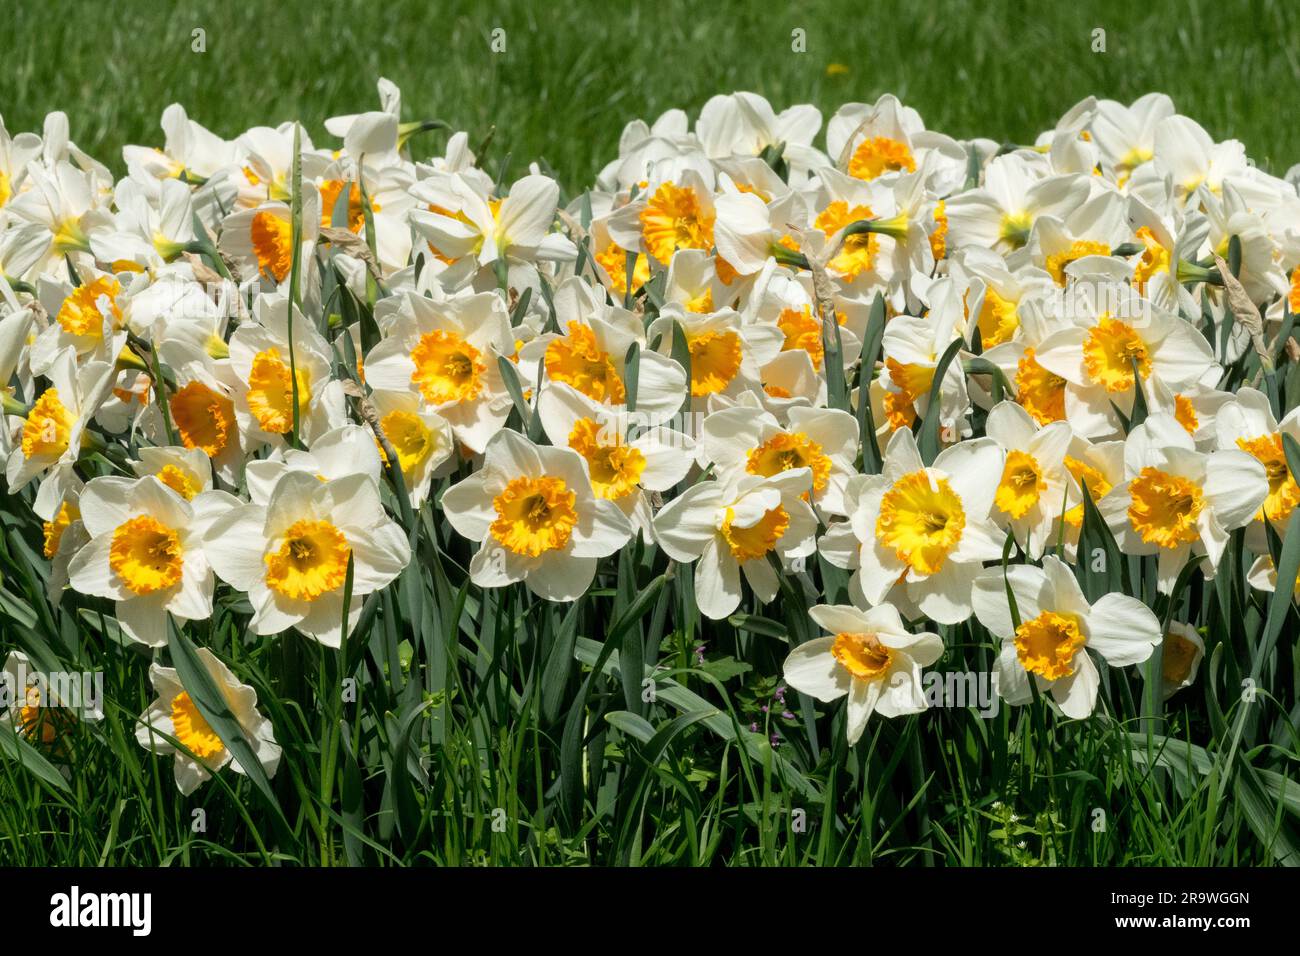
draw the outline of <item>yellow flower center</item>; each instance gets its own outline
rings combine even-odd
[[[878,246],[877,237],[869,232],[848,237],[828,264],[829,268],[850,281],[862,273],[872,269]],[[814,222],[814,227],[819,229],[828,237],[847,225],[862,220],[871,220],[875,214],[869,206],[861,205],[850,208],[845,201],[834,201],[819,213]]]
[[[175,738],[196,757],[207,760],[222,753],[224,746],[220,738],[210,726],[200,712],[187,692],[182,691],[174,697],[171,703],[171,715]]]
[[[807,467],[811,470],[814,490],[819,493],[826,487],[831,467],[831,459],[822,452],[822,447],[803,433],[790,433],[782,432],[776,434],[750,451],[747,458],[746,471],[751,474],[771,477],[792,469]]]
[[[486,373],[486,365],[477,349],[455,332],[438,329],[424,334],[409,355],[415,367],[411,380],[429,404],[438,405],[448,402],[472,400],[477,397],[482,387],[481,377]]]
[[[1289,470],[1280,433],[1260,435],[1252,439],[1238,438],[1237,443],[1240,448],[1255,457],[1265,468],[1269,490],[1264,502],[1255,516],[1256,520],[1268,520],[1278,523],[1285,523],[1300,499],[1300,488]]]
[[[1135,266],[1133,282],[1139,292],[1145,293],[1148,282],[1153,275],[1163,271],[1168,271],[1170,263],[1170,252],[1157,239],[1151,230],[1144,226],[1135,231],[1137,238],[1144,244],[1145,248],[1140,260]]]
[[[396,452],[400,469],[406,478],[412,477],[418,468],[431,457],[435,449],[434,434],[415,413],[402,410],[394,410],[383,416],[380,423],[381,428]],[[387,463],[387,454],[380,445],[380,455]]]
[[[1288,295],[1288,301],[1289,311],[1294,314],[1300,314],[1300,265],[1293,270],[1291,277],[1291,283]]]
[[[294,426],[292,377],[288,363],[283,360],[278,349],[273,347],[256,354],[250,372],[247,399],[249,409],[264,431],[279,434],[287,434]],[[300,418],[306,414],[311,399],[310,376],[302,366],[295,369],[297,382],[297,403]]]
[[[112,535],[109,558],[110,567],[130,590],[139,595],[149,594],[171,587],[181,580],[183,551],[177,532],[149,515],[139,515],[128,520],[116,528]]]
[[[789,526],[789,516],[783,507],[779,505],[766,511],[758,521],[747,527],[739,527],[734,524],[735,516],[734,509],[727,507],[720,531],[734,558],[740,562],[762,558],[771,551]]]
[[[604,269],[609,277],[613,290],[621,295],[627,293],[627,276],[626,271],[627,251],[615,243],[611,243],[601,252],[595,255],[595,259]],[[641,254],[636,261],[633,278],[633,288],[641,288],[650,278],[650,268],[649,259]]]
[[[1197,519],[1205,504],[1202,490],[1187,478],[1171,475],[1148,465],[1131,484],[1132,504],[1127,511],[1131,524],[1145,542],[1171,549],[1198,539]]]
[[[684,306],[687,311],[696,314],[708,314],[715,311],[715,307],[711,288],[705,288],[703,292],[687,301]]]
[[[1098,501],[1112,489],[1112,485],[1105,477],[1101,471],[1085,462],[1067,455],[1064,459],[1064,466],[1080,485],[1087,488],[1089,495],[1094,502]],[[1081,503],[1066,511],[1064,518],[1074,527],[1081,527],[1085,506]]]
[[[949,226],[946,214],[946,204],[944,200],[939,200],[934,211],[935,227],[930,233],[929,240],[933,257],[937,261],[946,257],[946,239]]]
[[[236,426],[233,401],[196,380],[186,385],[170,399],[170,411],[185,448],[200,448],[210,457],[214,457],[224,450]]]
[[[192,500],[201,488],[201,482],[192,473],[173,464],[168,464],[153,475],[157,480],[187,500]]]
[[[803,350],[808,353],[816,370],[820,371],[824,355],[821,324],[812,314],[810,306],[805,306],[801,309],[786,308],[782,311],[777,321],[777,325],[785,336],[781,351]]]
[[[281,283],[292,269],[292,225],[290,221],[268,211],[260,211],[253,216],[250,231],[250,237],[260,272]]]
[[[660,185],[639,216],[647,248],[652,256],[662,264],[669,264],[676,249],[709,249],[713,244],[714,215],[702,209],[698,198],[692,189],[667,182]]]
[[[329,521],[304,519],[296,522],[286,531],[278,549],[263,556],[266,569],[265,581],[269,587],[290,599],[311,601],[342,586],[346,579],[347,564],[351,555],[351,547],[343,533]]]
[[[1181,394],[1176,394],[1174,415],[1176,419],[1190,435],[1195,435],[1199,427],[1199,418],[1191,399]]]
[[[1073,615],[1044,611],[1035,618],[1024,622],[1017,628],[1014,639],[1018,658],[1027,672],[1036,674],[1047,680],[1055,680],[1074,674],[1074,659],[1086,643],[1077,620]]]
[[[1022,518],[1038,500],[1042,492],[1046,490],[1046,483],[1038,463],[1032,455],[1020,450],[1014,450],[1008,453],[1001,480],[995,493],[995,503],[1003,512],[1016,519]]]
[[[907,399],[910,404],[918,398],[929,393],[933,382],[935,366],[918,363],[901,363],[892,358],[887,358],[885,363],[890,376],[890,380]]]
[[[332,223],[334,210],[344,186],[344,180],[326,180],[319,185],[321,201],[321,228],[329,227]],[[358,183],[353,182],[350,186],[348,197],[348,230],[361,235],[365,227],[365,209]]]
[[[551,379],[568,384],[595,401],[617,405],[625,403],[626,395],[624,384],[608,354],[599,347],[592,327],[572,319],[568,324],[568,334],[548,343],[544,359],[547,374]]]
[[[1047,370],[1036,361],[1033,348],[1028,348],[1019,362],[1015,379],[1017,391],[1016,401],[1041,425],[1065,419],[1065,400],[1066,380]]]
[[[64,331],[72,335],[101,338],[105,317],[100,311],[99,300],[102,295],[108,299],[110,320],[114,329],[120,325],[123,315],[115,300],[122,291],[120,283],[111,276],[102,276],[73,290],[64,300],[57,315],[57,320]]]
[[[1144,380],[1150,376],[1151,361],[1146,344],[1133,327],[1117,319],[1104,317],[1087,334],[1083,348],[1085,369],[1092,381],[1112,393],[1126,391],[1134,387],[1133,360],[1137,362],[1138,370]]]
[[[961,500],[945,478],[933,478],[923,469],[901,477],[883,496],[875,531],[877,538],[883,545],[893,548],[898,558],[919,573],[930,575],[938,572],[951,552],[958,546],[966,520]]]
[[[565,547],[577,522],[576,493],[568,489],[564,479],[550,476],[520,477],[511,480],[493,502],[497,515],[490,528],[493,538],[515,554],[535,558],[546,552]]]
[[[22,428],[21,447],[24,457],[28,459],[41,455],[58,458],[67,450],[74,421],[72,415],[62,403],[56,389],[52,387],[45,390],[35,403]]]
[[[602,442],[605,432],[601,425],[589,417],[576,421],[568,439],[569,446],[585,458],[588,463],[593,490],[598,497],[610,499],[623,498],[636,490],[646,463],[643,452],[613,436],[615,440]]]
[[[883,677],[888,670],[893,660],[893,650],[882,645],[874,634],[840,633],[835,636],[831,649],[831,654],[839,664],[849,671],[855,680],[875,680]]]
[[[1013,213],[1008,213],[1003,216],[1000,225],[1000,238],[1014,248],[1019,248],[1025,245],[1028,240],[1033,224],[1033,220],[1029,213],[1022,211]]]
[[[1002,298],[992,287],[987,287],[977,322],[980,333],[982,348],[986,350],[1011,339],[1019,327],[1018,302]]]
[[[1065,286],[1067,277],[1064,269],[1071,263],[1086,256],[1095,255],[1105,256],[1110,254],[1110,248],[1103,243],[1085,240],[1079,240],[1072,243],[1068,250],[1048,256],[1046,264],[1046,268],[1059,286]]]
[[[898,171],[915,172],[916,164],[909,145],[901,141],[882,136],[864,139],[856,148],[850,160],[848,170],[849,174],[855,178],[866,180],[874,179],[887,171]]]
[[[52,559],[57,552],[63,535],[72,522],[80,518],[79,508],[74,504],[68,501],[64,501],[61,506],[53,521],[43,522],[43,553],[45,558]]]
[[[890,426],[891,433],[905,427],[911,427],[917,417],[913,398],[905,392],[894,392],[886,390],[883,395],[883,403],[886,416]]]
[[[691,362],[691,394],[698,398],[724,390],[738,373],[742,362],[742,349],[740,335],[732,330],[704,332],[687,338]]]

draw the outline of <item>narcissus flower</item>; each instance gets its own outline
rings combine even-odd
[[[872,606],[891,600],[909,617],[924,615],[939,623],[954,624],[965,620],[971,614],[970,587],[986,561],[1000,557],[1005,537],[989,517],[1005,462],[1003,450],[990,438],[967,440],[942,451],[931,466],[924,466],[911,430],[899,429],[886,447],[883,475],[858,476],[851,480],[845,497],[850,520],[832,525],[820,541],[820,551],[833,565],[857,569],[850,584]]]
[[[813,639],[793,649],[783,664],[784,679],[793,688],[826,703],[847,696],[846,734],[849,745],[857,743],[872,713],[893,717],[923,712],[928,704],[922,690],[921,669],[934,664],[944,653],[944,644],[939,635],[931,632],[910,633],[906,628],[896,608],[887,603],[866,609],[848,605],[818,605],[811,608],[808,614],[829,636]]]
[[[1099,502],[1099,508],[1124,554],[1157,555],[1159,591],[1170,594],[1179,573],[1193,555],[1204,555],[1206,575],[1212,577],[1227,544],[1228,533],[1249,523],[1268,497],[1269,486],[1266,468],[1257,458],[1236,448],[1204,454],[1197,451],[1191,437],[1171,414],[1157,412],[1128,434],[1124,451],[1126,482]]]
[[[187,795],[229,764],[236,773],[247,773],[206,719],[180,680],[175,669],[152,664],[149,671],[150,681],[158,696],[138,719],[135,734],[139,745],[155,754],[175,756],[174,775],[177,787],[182,794]],[[252,687],[239,681],[225,664],[206,648],[197,648],[197,654],[219,689],[242,734],[268,777],[275,775],[281,755],[271,722],[257,710],[257,693]]]
[[[111,387],[113,366],[104,362],[88,362],[78,367],[70,347],[59,353],[46,373],[51,385],[38,395],[24,418],[9,420],[14,432],[14,448],[5,464],[9,493],[16,493],[37,477],[42,478],[33,509],[42,520],[52,520],[76,479],[73,468],[80,454],[84,429]]]
[[[127,637],[156,648],[167,643],[167,614],[182,621],[207,619],[212,613],[213,575],[201,543],[209,521],[239,501],[225,492],[204,492],[187,501],[155,475],[134,479],[107,477],[92,479],[82,491],[79,500],[81,520],[90,540],[71,560],[68,573],[71,586],[80,592],[114,599],[116,617]]]
[[[778,572],[771,563],[773,556],[785,567],[814,553],[817,519],[802,495],[812,490],[812,470],[803,467],[766,477],[748,474],[733,481],[700,481],[664,507],[654,519],[656,538],[667,555],[678,562],[695,562],[695,597],[701,613],[712,619],[721,619],[734,612],[742,597],[742,574],[761,603],[772,601],[779,589]]]
[[[481,587],[499,587],[522,581],[537,595],[552,601],[571,601],[584,594],[594,577],[598,560],[618,550],[632,537],[632,523],[612,499],[596,496],[585,459],[572,449],[536,445],[514,431],[502,430],[489,442],[481,469],[444,492],[440,503],[453,527],[464,537],[481,544],[470,565],[471,579]]]
[[[1011,705],[1022,705],[1032,700],[1031,675],[1040,692],[1049,693],[1066,716],[1078,719],[1090,716],[1095,707],[1099,681],[1098,671],[1087,651],[1094,650],[1112,666],[1120,667],[1145,661],[1162,640],[1160,625],[1152,611],[1134,597],[1110,593],[1089,605],[1072,572],[1059,558],[1044,556],[1042,568],[1019,564],[1005,568],[991,567],[975,579],[972,597],[975,613],[982,625],[1003,642],[996,666],[999,695]],[[1007,594],[1008,585],[1015,600],[1014,615]]]
[[[266,504],[235,505],[211,522],[202,545],[213,569],[223,580],[247,594],[254,610],[250,626],[255,634],[275,634],[292,627],[327,646],[337,648],[359,619],[363,597],[393,581],[409,563],[412,554],[404,531],[384,512],[374,480],[367,474],[355,474],[327,482],[303,471],[287,471],[277,482]],[[351,599],[345,633],[343,614],[349,561],[352,565]]]

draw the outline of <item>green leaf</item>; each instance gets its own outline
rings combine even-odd
[[[940,420],[941,416],[940,401],[943,380],[950,365],[964,344],[963,340],[959,337],[948,346],[937,364],[930,388],[927,413],[921,427],[918,439],[918,448],[923,461],[927,466],[933,463],[940,450]]]

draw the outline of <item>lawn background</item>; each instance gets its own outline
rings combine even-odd
[[[1279,174],[1299,160],[1300,5],[1279,0],[1155,3],[878,2],[737,3],[666,0],[643,4],[558,2],[455,3],[408,0],[374,3],[277,0],[170,4],[132,0],[14,2],[0,36],[0,110],[10,131],[38,130],[47,111],[65,110],[77,144],[120,171],[123,143],[162,144],[157,118],[170,102],[184,103],[192,118],[231,138],[249,126],[301,118],[320,144],[331,143],[321,124],[327,116],[377,108],[376,77],[386,76],[401,86],[404,119],[441,118],[479,141],[495,123],[494,162],[510,154],[513,173],[544,156],[571,191],[583,187],[615,151],[625,122],[679,106],[693,115],[712,94],[747,89],[766,95],[776,108],[812,101],[828,118],[839,104],[892,92],[920,111],[928,126],[958,137],[1026,142],[1088,93],[1125,101],[1161,89],[1217,139],[1239,137],[1257,162]],[[506,53],[492,54],[488,43],[494,28],[506,30]],[[792,53],[792,30],[806,30],[806,53]],[[1106,30],[1106,53],[1092,53],[1094,28]],[[206,31],[206,53],[191,52],[191,33]]]

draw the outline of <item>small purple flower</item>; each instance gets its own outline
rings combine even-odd
[[[758,726],[756,722],[752,722],[749,728],[751,732],[758,732]]]
[[[779,702],[784,703],[784,696],[786,692],[786,688],[785,685],[779,685],[775,691],[775,697]]]
[[[781,716],[785,719],[790,720],[794,719],[794,714],[788,710],[784,710]]]

